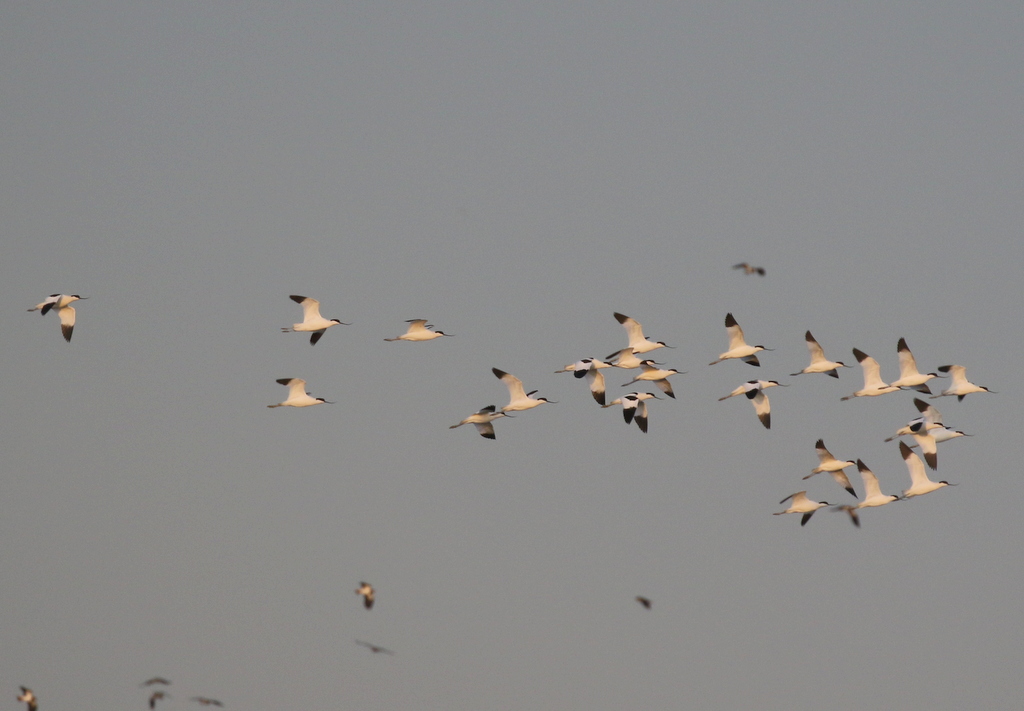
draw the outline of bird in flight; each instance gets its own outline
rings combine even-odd
[[[147,680],[139,685],[142,687],[150,686],[156,684],[169,685],[172,683],[165,678],[161,677],[154,677]]]
[[[157,701],[166,698],[170,698],[170,694],[166,692],[161,690],[162,691],[156,691],[152,693],[149,699],[149,706],[151,710],[155,709]]]
[[[394,341],[410,341],[415,342],[432,340],[440,337],[451,336],[455,334],[447,334],[440,330],[432,331],[433,325],[427,324],[427,319],[414,319],[406,321],[410,325],[405,333],[394,338],[385,338],[384,340],[389,342]]]
[[[652,609],[652,601],[648,598],[641,596],[636,596],[634,599],[646,609]]]
[[[366,647],[375,654],[381,653],[391,655],[395,653],[390,650],[374,644],[364,641],[360,640],[356,640],[356,644]]]
[[[214,706],[223,707],[224,705],[222,702],[216,699],[205,697],[192,697],[191,700],[205,706],[213,705]]]
[[[764,268],[750,265],[749,263],[744,262],[733,265],[732,269],[737,270],[743,270],[745,275],[751,275],[756,274],[760,276],[764,276],[766,272]]]
[[[313,298],[297,295],[290,295],[290,299],[302,306],[303,310],[303,322],[293,324],[290,328],[282,327],[282,332],[312,332],[310,339],[310,345],[315,345],[327,329],[335,325],[352,325],[348,323],[344,323],[337,319],[325,319],[320,314],[320,302]]]
[[[355,590],[355,594],[363,596],[364,605],[367,610],[370,610],[373,606],[375,599],[375,589],[368,583],[364,582],[360,582],[360,586]]]
[[[495,412],[496,408],[493,404],[485,407],[456,424],[449,427],[449,429],[453,429],[465,424],[473,424],[482,437],[493,440],[496,439],[493,424],[493,420],[503,417],[512,417],[503,412]]]
[[[37,711],[37,698],[32,690],[26,687],[22,686],[20,688],[22,692],[17,698],[17,700],[26,703],[27,707],[27,711]]]
[[[275,381],[282,385],[289,387],[289,394],[286,400],[276,404],[268,405],[267,408],[274,408],[283,406],[298,407],[305,407],[320,404],[335,404],[322,398],[313,398],[305,389],[306,385],[306,381],[298,378],[283,378]]]
[[[89,298],[78,295],[54,294],[27,311],[39,310],[44,316],[52,309],[56,309],[61,323],[62,334],[67,342],[70,342],[76,320],[76,311],[70,304],[75,301]]]

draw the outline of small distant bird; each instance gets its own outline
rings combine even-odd
[[[853,523],[859,527],[857,509],[882,506],[900,498],[899,496],[882,494],[878,480],[874,473],[861,460],[857,459],[857,467],[861,474],[865,487],[865,498],[856,505],[850,505],[834,507],[833,511],[846,511],[850,516]]]
[[[906,342],[905,338],[901,337],[898,342],[898,353],[900,369],[900,378],[888,385],[892,387],[897,387],[903,389],[911,389],[931,395],[931,391],[926,383],[931,379],[938,377],[937,372],[923,374],[919,372],[915,359]]]
[[[675,369],[658,369],[652,360],[645,360],[641,362],[641,373],[628,383],[624,383],[622,387],[626,387],[634,383],[641,382],[651,382],[664,392],[665,394],[674,399],[675,397],[671,384],[668,380],[669,377],[676,374],[685,374]]]
[[[139,685],[142,687],[150,686],[155,684],[170,685],[171,683],[170,681],[162,677],[154,677],[147,680]]]
[[[933,482],[928,477],[921,459],[905,443],[900,441],[900,450],[902,457],[907,465],[912,484],[910,488],[903,492],[904,499],[929,493],[945,486],[950,486],[948,481]]]
[[[447,334],[439,330],[433,331],[434,326],[427,323],[427,319],[413,319],[405,322],[410,324],[406,333],[394,338],[385,338],[384,340],[389,342],[394,341],[410,341],[415,342],[432,340],[436,338],[447,336],[452,336],[455,334]]]
[[[361,595],[363,598],[365,608],[368,610],[372,609],[375,599],[375,589],[368,583],[364,582],[360,582],[360,586],[355,591],[356,595]]]
[[[720,354],[717,359],[708,364],[713,365],[728,359],[741,359],[752,366],[760,366],[759,361],[755,353],[762,351],[768,351],[773,350],[760,345],[753,346],[746,344],[743,331],[734,318],[732,313],[728,313],[725,319],[725,324],[729,338],[729,349],[725,352]]]
[[[27,311],[39,310],[41,315],[45,315],[52,309],[56,309],[60,320],[62,333],[66,341],[70,343],[76,320],[76,311],[70,304],[75,301],[89,298],[78,295],[54,294]]]
[[[732,269],[736,270],[737,269],[743,270],[744,274],[749,275],[756,274],[760,276],[765,276],[765,268],[753,266],[745,262],[734,265]]]
[[[224,705],[220,700],[204,697],[192,697],[191,700],[205,706],[213,705],[214,706],[223,707]]]
[[[823,349],[808,330],[805,334],[805,338],[806,344],[810,353],[810,362],[809,366],[798,372],[790,375],[795,376],[800,374],[823,373],[835,378],[839,378],[837,370],[840,367],[850,367],[839,361],[833,362],[827,360],[824,355]]]
[[[648,598],[641,596],[636,596],[634,599],[646,609],[650,610],[652,606],[652,601]]]
[[[282,332],[312,332],[310,339],[310,345],[315,345],[327,329],[335,325],[352,325],[348,323],[344,323],[337,319],[325,319],[320,314],[320,302],[315,299],[298,295],[290,295],[290,299],[302,306],[303,310],[303,322],[294,324],[290,328],[282,327]]]
[[[27,711],[37,711],[37,698],[32,690],[26,687],[22,686],[20,688],[22,692],[17,698],[18,701],[25,702],[27,705]]]
[[[979,392],[987,392],[995,394],[997,391],[992,391],[986,387],[974,384],[967,380],[966,375],[966,367],[959,365],[945,365],[938,368],[939,372],[946,373],[952,376],[952,386],[936,396],[932,396],[932,399],[944,396],[957,396],[958,401],[962,401],[967,394]]]
[[[651,393],[632,392],[601,407],[610,407],[617,404],[621,404],[623,408],[623,413],[624,419],[627,425],[635,420],[638,426],[644,434],[648,432],[648,413],[646,404],[644,401],[648,399],[661,399]]]
[[[171,698],[170,694],[164,691],[156,691],[151,694],[149,701],[149,705],[150,709],[155,709],[157,701],[166,698]]]
[[[892,386],[884,382],[880,376],[880,366],[876,360],[858,349],[854,348],[852,352],[863,369],[864,383],[864,388],[848,396],[842,397],[842,402],[857,397],[870,397],[898,391],[899,387]]]
[[[335,404],[322,398],[313,398],[310,394],[305,391],[306,381],[298,378],[282,378],[275,381],[290,388],[287,400],[266,407],[273,408],[284,406],[297,407],[305,407],[320,404]]]
[[[771,421],[770,404],[763,390],[770,387],[778,386],[787,387],[775,381],[757,380],[751,380],[737,387],[728,395],[718,398],[722,401],[738,395],[745,395],[752,403],[759,419],[766,429],[770,429]]]
[[[510,403],[501,409],[502,412],[521,411],[531,409],[545,403],[556,403],[545,398],[535,398],[529,397],[538,391],[536,390],[526,393],[521,380],[515,376],[496,368],[491,368],[494,375],[504,383],[510,392]]]
[[[374,644],[360,640],[356,640],[356,644],[366,647],[375,654],[381,653],[391,655],[395,654],[390,650]]]
[[[635,319],[617,312],[613,314],[616,319],[626,330],[629,341],[628,347],[637,355],[649,352],[656,349],[665,347],[672,348],[663,342],[653,342],[644,336],[641,325]],[[613,358],[615,354],[607,356],[608,361]]]
[[[806,495],[806,491],[800,491],[785,498],[779,502],[780,505],[791,499],[791,504],[786,510],[772,514],[775,515],[781,515],[793,513],[802,513],[801,526],[805,525],[819,508],[825,507],[830,505],[827,501],[817,502],[810,500]]]
[[[852,495],[856,497],[856,493],[843,469],[848,466],[852,466],[856,463],[851,460],[843,461],[836,459],[825,446],[822,439],[818,439],[815,445],[816,453],[819,459],[819,465],[813,469],[811,473],[803,477],[804,480],[808,479],[818,473],[825,472],[829,473],[837,483]]]
[[[503,412],[495,412],[496,407],[493,405],[485,407],[456,424],[448,428],[453,429],[465,424],[473,424],[481,436],[488,439],[494,440],[495,436],[493,424],[493,420],[503,417],[512,417]]]

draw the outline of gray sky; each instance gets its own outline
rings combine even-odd
[[[65,3],[0,4],[0,205],[5,219],[1,323],[4,470],[0,476],[0,708],[15,709],[18,684],[35,688],[42,711],[145,709],[144,679],[159,674],[174,680],[162,711],[186,711],[194,694],[220,698],[230,711],[282,707],[386,709],[1007,709],[1024,699],[1020,446],[1013,363],[995,349],[1019,350],[1024,104],[1020,78],[1024,9],[1013,3],[714,4],[510,3]],[[1000,394],[937,401],[947,424],[977,435],[939,446],[939,476],[961,486],[862,514],[862,529],[825,510],[803,528],[775,502],[806,485],[812,498],[853,503],[827,476],[805,481],[820,436],[838,457],[865,460],[890,494],[910,486],[896,444],[881,441],[916,414],[910,393],[839,402],[862,384],[859,368],[825,376],[785,377],[807,365],[804,330],[811,329],[831,358],[853,362],[853,346],[879,359],[884,379],[896,378],[896,340],[905,336],[924,371],[955,362]],[[553,371],[583,356],[604,356],[626,344],[614,310],[637,317],[650,337],[679,347],[655,355],[687,374],[674,378],[677,401],[653,402],[647,436],[593,403],[583,384]],[[507,370],[558,403],[497,422],[497,441],[447,427],[484,405],[507,402],[491,367]],[[753,342],[773,347],[757,370],[737,362],[705,365],[727,347],[723,318],[731,310]],[[317,346],[279,329],[300,319],[292,293],[321,299],[325,317],[354,322],[328,331]],[[793,384],[770,392],[774,428],[764,431],[746,402],[715,400],[752,376]],[[73,342],[64,344],[56,318],[25,311],[56,291],[83,295]],[[302,377],[334,406],[267,410],[286,395],[276,378]],[[421,344],[383,342],[420,316],[457,337]],[[364,579],[378,588],[378,605],[367,613],[352,590]],[[766,266],[763,280],[729,270],[739,260]],[[356,638],[397,651],[373,656]],[[607,376],[616,396],[629,374]]]

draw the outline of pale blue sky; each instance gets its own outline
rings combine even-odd
[[[1019,460],[1015,354],[1020,345],[1024,9],[1012,3],[722,3],[709,6],[609,3],[87,3],[0,3],[0,197],[4,235],[0,353],[5,463],[0,479],[0,707],[15,710],[18,685],[35,688],[42,711],[146,709],[141,681],[159,673],[175,682],[159,711],[187,711],[191,695],[219,697],[230,710],[285,707],[376,709],[1010,709],[1024,698]],[[999,394],[938,401],[946,423],[977,436],[940,445],[938,476],[961,486],[863,514],[860,531],[839,514],[773,517],[779,499],[806,486],[814,499],[853,502],[827,477],[808,481],[820,436],[838,457],[865,460],[892,494],[910,485],[896,445],[882,440],[916,414],[910,393],[839,402],[862,385],[860,371],[788,378],[807,363],[804,330],[811,329],[831,358],[853,363],[853,346],[879,359],[885,379],[896,378],[896,340],[905,336],[924,370],[955,362]],[[653,402],[647,436],[594,404],[582,383],[553,371],[578,358],[605,355],[626,345],[613,311],[637,317],[650,337],[679,347],[656,355],[677,370],[675,401]],[[556,403],[496,423],[496,442],[448,425],[507,396],[491,367],[512,372]],[[772,347],[759,371],[737,362],[705,365],[727,347],[723,318],[731,310],[752,341]],[[792,384],[772,391],[773,430],[763,430],[746,402],[715,400],[752,376]],[[300,317],[293,293],[321,299],[325,317],[346,320],[310,349],[305,335],[279,333]],[[73,342],[63,343],[57,319],[25,311],[56,291],[84,294]],[[267,410],[285,396],[276,378],[300,377],[335,406]],[[457,337],[419,344],[383,342],[419,316]],[[378,604],[367,613],[353,591],[362,579],[378,588]],[[740,260],[766,266],[763,280],[730,270]],[[618,370],[607,378],[616,397],[631,376]],[[373,656],[356,638],[397,651]]]

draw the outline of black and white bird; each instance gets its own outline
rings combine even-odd
[[[911,487],[903,492],[904,499],[929,493],[950,485],[947,481],[934,482],[929,479],[920,457],[913,452],[911,448],[901,441],[900,446],[900,452],[907,466],[911,481]]]
[[[335,404],[322,398],[314,398],[305,390],[306,386],[306,381],[298,378],[284,378],[275,380],[277,383],[289,387],[289,393],[287,399],[277,404],[268,405],[267,408],[275,408],[284,406],[295,407],[304,407],[321,404]]]
[[[781,515],[795,513],[803,514],[801,521],[801,526],[805,526],[816,510],[831,505],[826,501],[816,502],[809,499],[806,495],[806,491],[799,491],[785,498],[779,502],[780,505],[791,499],[791,504],[786,510],[772,514],[775,515]]]
[[[633,392],[614,400],[601,407],[610,407],[616,405],[621,405],[623,409],[623,416],[627,425],[635,420],[638,426],[643,433],[648,433],[648,410],[645,401],[649,399],[660,399],[655,394],[647,392]]]
[[[967,394],[982,392],[996,393],[996,391],[992,391],[986,387],[977,385],[969,381],[966,377],[966,370],[965,366],[957,365],[947,365],[938,367],[938,371],[949,374],[952,378],[952,384],[950,388],[943,390],[938,396],[932,396],[932,399],[944,396],[956,396],[961,402]]]
[[[360,582],[359,586],[355,591],[356,594],[362,596],[365,608],[368,610],[372,609],[375,599],[375,590],[368,582]]]
[[[632,348],[627,347],[611,355],[606,362],[607,364],[617,368],[626,369],[633,369],[640,368],[644,361],[637,357]],[[653,363],[656,365],[662,365],[659,363]]]
[[[805,341],[810,354],[810,364],[805,368],[797,373],[790,374],[794,376],[801,374],[824,373],[835,378],[839,378],[837,369],[841,367],[850,367],[839,361],[833,362],[826,359],[822,348],[814,338],[809,330],[805,334]]]
[[[668,378],[676,374],[685,374],[675,369],[664,369],[658,368],[652,360],[645,360],[641,362],[641,373],[636,376],[629,382],[622,385],[626,387],[634,383],[641,382],[651,382],[671,398],[675,398],[673,390]]]
[[[850,395],[842,397],[842,402],[857,397],[872,397],[898,391],[899,387],[892,386],[882,380],[880,374],[880,366],[876,360],[858,349],[854,348],[852,352],[863,370],[864,382],[864,388]]]
[[[282,327],[282,332],[311,332],[310,345],[315,345],[327,329],[335,325],[352,325],[348,323],[344,323],[337,319],[324,319],[320,313],[320,302],[313,298],[297,295],[290,295],[290,299],[302,306],[303,310],[303,322],[293,324],[290,328]]]
[[[51,309],[56,309],[61,325],[62,334],[66,341],[70,342],[76,321],[76,309],[70,305],[76,301],[89,298],[74,294],[54,294],[27,311],[40,311],[41,315],[46,315]]]
[[[198,697],[192,697],[191,700],[202,705],[207,706],[211,706],[223,707],[224,705],[221,701],[212,698],[206,697],[196,696]]]
[[[643,333],[642,326],[635,319],[617,312],[613,314],[616,319],[626,330],[629,341],[628,347],[633,349],[634,354],[640,355],[654,350],[660,348],[673,348],[662,342],[654,342],[647,338]],[[616,354],[613,353],[606,358],[610,361]]]
[[[920,413],[920,416],[908,422],[908,424],[902,427],[892,436],[885,439],[884,441],[888,442],[903,436],[909,436],[922,431],[931,431],[939,428],[943,428],[942,418],[937,408],[927,403],[919,398],[915,398],[913,402]]]
[[[167,692],[160,690],[158,691],[154,691],[149,698],[149,708],[152,710],[156,708],[157,702],[165,698],[170,699],[171,695]]]
[[[741,359],[752,366],[760,366],[759,360],[755,354],[761,351],[768,351],[773,350],[760,345],[747,345],[743,332],[730,311],[725,318],[725,324],[729,340],[729,349],[725,352],[720,354],[716,360],[708,364],[713,365],[728,359]]]
[[[813,469],[811,473],[803,477],[804,481],[823,471],[829,473],[837,483],[852,495],[856,497],[856,493],[844,471],[844,467],[856,465],[854,461],[850,460],[842,461],[834,457],[824,445],[823,439],[819,439],[815,444],[816,453],[819,459],[819,465]]]
[[[743,270],[745,275],[752,275],[756,274],[760,276],[764,276],[766,272],[764,268],[750,265],[749,263],[744,262],[733,265],[732,269],[737,270]]]
[[[442,337],[451,337],[455,334],[447,334],[439,330],[433,330],[433,325],[427,323],[427,319],[413,319],[405,322],[410,324],[405,333],[394,338],[385,338],[384,340],[389,342],[396,341],[409,341],[414,342],[427,341]]]
[[[18,701],[26,703],[27,707],[27,711],[37,711],[38,703],[37,697],[32,690],[27,687],[21,686],[20,688],[22,693],[17,698]]]
[[[612,363],[593,358],[588,357],[566,365],[561,369],[554,372],[557,374],[567,372],[572,372],[575,378],[582,378],[586,376],[587,372],[592,366],[598,369],[613,367]]]
[[[904,389],[912,389],[927,394],[932,394],[926,381],[940,376],[933,372],[923,374],[919,372],[915,359],[906,342],[905,338],[901,337],[898,342],[898,354],[900,370],[900,378],[890,383],[889,386]]]
[[[449,427],[449,429],[453,429],[465,424],[473,424],[480,435],[485,438],[493,440],[496,439],[493,424],[493,420],[503,417],[512,417],[503,412],[495,412],[496,408],[493,404],[485,407],[456,424]]]
[[[497,368],[491,368],[494,375],[504,383],[509,390],[510,398],[509,404],[501,408],[501,412],[525,411],[546,403],[556,403],[543,397],[535,398],[529,397],[538,391],[525,392],[522,382],[519,378]]]
[[[895,495],[885,495],[881,493],[879,482],[875,474],[861,460],[857,459],[857,466],[865,486],[865,498],[857,504],[834,507],[833,511],[844,511],[849,514],[853,523],[859,527],[859,518],[856,510],[864,508],[877,507],[885,505],[901,498]]]
[[[763,390],[767,388],[778,386],[787,387],[775,381],[757,380],[751,380],[737,387],[729,394],[719,398],[719,402],[739,395],[745,395],[751,402],[760,421],[766,429],[770,429],[771,423],[770,403]]]

